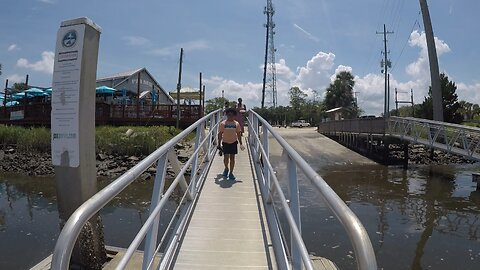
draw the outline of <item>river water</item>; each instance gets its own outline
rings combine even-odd
[[[471,180],[471,173],[480,170],[479,165],[457,166],[429,166],[411,167],[408,171],[398,168],[389,168],[378,165],[329,165],[321,168],[319,172],[330,185],[358,216],[367,229],[375,251],[380,269],[477,269],[480,262],[480,191],[476,191],[476,185]],[[36,178],[0,175],[0,269],[26,269],[51,253],[59,232],[57,206],[52,178]],[[306,181],[300,180],[303,234],[307,247],[312,253],[329,258],[343,269],[355,269],[355,260],[351,245],[341,226],[321,201],[317,192]],[[119,198],[107,206],[101,213],[105,228],[105,238],[108,245],[126,247],[145,220],[152,187],[150,183],[137,183],[123,192]],[[164,216],[170,217],[177,204],[172,201],[164,211]],[[108,182],[100,180],[100,187]]]

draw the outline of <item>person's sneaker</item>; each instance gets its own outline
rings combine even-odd
[[[228,180],[236,180],[236,177],[231,173],[230,173],[228,178],[230,179]]]
[[[223,173],[223,177],[226,178],[228,175],[229,170],[228,169],[224,169]]]

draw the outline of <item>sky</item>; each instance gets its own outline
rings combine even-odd
[[[265,40],[265,16],[262,12],[267,1],[243,0],[206,0],[202,1],[184,0],[82,0],[10,0],[4,2],[0,11],[0,62],[3,66],[0,81],[21,82],[29,73],[31,85],[49,87],[52,79],[56,34],[61,21],[78,17],[88,17],[102,27],[97,78],[145,66],[167,91],[175,89],[177,81],[180,47],[185,49],[182,86],[198,87],[199,72],[203,73],[207,99],[220,96],[223,90],[227,99],[243,98],[248,107],[260,106]],[[393,89],[398,88],[400,99],[408,99],[407,91],[413,89],[416,103],[421,102],[427,93],[430,79],[425,37],[419,0],[347,0],[339,1],[317,0],[273,0],[274,10],[278,103],[288,105],[288,88],[298,86],[312,98],[314,90],[323,97],[326,89],[339,71],[348,70],[355,76],[355,90],[359,105],[367,115],[383,113],[384,79],[380,66],[383,36],[375,33],[383,30],[383,23],[393,34],[388,35],[389,57],[392,63],[391,77],[392,101],[390,105],[393,109]],[[429,4],[441,70],[457,83],[459,99],[480,103],[480,33],[478,29],[480,0],[430,0]]]

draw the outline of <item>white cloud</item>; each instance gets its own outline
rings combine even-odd
[[[42,52],[42,59],[36,62],[31,63],[28,59],[22,58],[18,59],[16,66],[18,67],[32,69],[32,70],[42,72],[48,74],[53,74],[54,60],[54,52],[49,51],[46,51]]]
[[[150,40],[144,37],[138,36],[126,36],[122,38],[122,39],[126,41],[127,45],[136,46],[143,46],[148,45],[151,43]]]
[[[183,48],[185,52],[209,49],[210,47],[209,43],[205,40],[201,39],[200,40],[196,40],[183,43],[180,43],[172,46],[154,49],[149,52],[152,54],[158,56],[166,56],[175,55],[179,54],[180,48]]]
[[[411,33],[409,41],[409,45],[412,47],[417,47],[421,49],[417,60],[406,67],[406,72],[410,75],[415,78],[430,78],[428,52],[425,32],[420,32],[416,30]],[[444,41],[439,39],[435,36],[435,43],[438,57],[451,51],[448,45]]]
[[[25,76],[22,76],[18,74],[13,74],[8,76],[5,78],[9,80],[9,85],[13,85],[13,83],[24,82],[25,82]]]
[[[17,44],[12,44],[8,47],[8,51],[13,51],[20,50],[20,46],[19,48]]]
[[[40,2],[48,4],[53,4],[56,2],[53,0],[37,0]]]
[[[331,53],[320,52],[307,61],[306,66],[301,67],[297,67],[297,77],[293,80],[292,85],[300,87],[302,89],[319,89],[319,88],[329,84],[330,80],[331,72],[332,67],[334,66],[335,54]]]
[[[294,23],[294,25],[293,23],[294,28],[298,30],[304,34],[310,39],[316,42],[319,42],[320,40],[319,38],[307,31],[305,29]]]
[[[319,52],[306,62],[304,66],[297,67],[295,71],[290,68],[284,59],[280,59],[276,64],[277,74],[277,96],[279,105],[289,105],[288,88],[298,86],[311,97],[312,91],[317,89],[319,96],[324,96],[325,90],[339,72],[348,70],[354,74],[352,67],[347,65],[335,65],[335,54],[331,52]],[[407,73],[413,78],[405,81],[398,81],[393,74],[390,78],[390,109],[394,109],[395,88],[399,91],[399,99],[410,100],[410,90],[414,89],[414,103],[421,103],[427,94],[430,83],[428,56],[426,45],[425,34],[414,30],[411,35],[409,43],[411,47],[420,49],[418,58],[406,67]],[[355,84],[354,91],[358,93],[359,106],[368,114],[380,115],[383,111],[384,101],[384,74],[371,73],[364,76],[355,76]],[[207,89],[212,89],[209,97],[221,96],[221,90],[225,90],[225,96],[229,99],[236,99],[241,96],[250,107],[260,106],[262,83],[249,82],[243,83],[214,76],[207,80]],[[480,83],[468,84],[457,81],[457,93],[460,98],[471,102],[480,103]],[[450,52],[450,48],[445,41],[435,38],[438,56]],[[267,101],[271,98],[267,97]]]

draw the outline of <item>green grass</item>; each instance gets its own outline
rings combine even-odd
[[[159,126],[149,127],[127,126],[119,127],[103,126],[96,128],[96,151],[109,154],[124,155],[148,155],[167,141],[179,134],[180,130],[172,127]],[[0,147],[4,149],[6,145],[16,145],[19,151],[50,152],[50,130],[46,128],[27,128],[15,126],[10,126],[0,125]],[[128,129],[132,129],[135,133],[128,137],[125,134]],[[196,136],[192,133],[183,140],[191,140]]]

